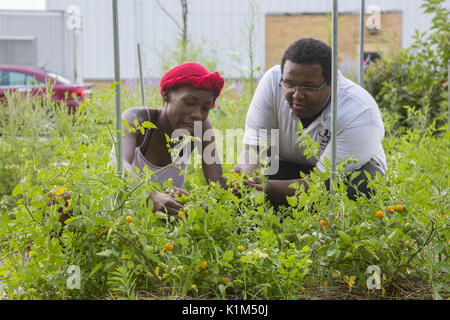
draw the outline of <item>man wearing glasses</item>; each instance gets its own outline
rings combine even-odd
[[[295,190],[288,186],[296,180],[308,189],[306,182],[300,179],[300,171],[307,174],[315,168],[326,172],[325,157],[331,161],[331,48],[323,42],[310,38],[304,38],[293,42],[285,52],[280,65],[276,65],[266,72],[258,85],[247,114],[244,138],[244,150],[240,156],[238,165],[232,170],[249,175],[260,165],[254,155],[261,151],[263,145],[268,145],[271,161],[279,161],[279,167],[277,172],[269,175],[264,191],[273,204],[286,204],[286,197],[294,194]],[[384,125],[377,104],[371,95],[361,87],[346,78],[338,71],[337,105],[336,164],[349,157],[357,159],[356,163],[349,164],[346,168],[346,172],[361,171],[348,189],[348,196],[352,199],[361,194],[370,195],[367,185],[367,177],[363,171],[367,171],[373,178],[378,171],[382,176],[386,169],[386,158],[381,142],[384,136]],[[319,144],[319,159],[312,157],[308,159],[298,141],[299,122],[312,139]],[[262,186],[256,178],[246,180],[246,184],[262,190]],[[274,129],[278,129],[279,141],[274,144],[271,135]],[[260,132],[267,133],[261,136]]]

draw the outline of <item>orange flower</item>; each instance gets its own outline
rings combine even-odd
[[[200,271],[202,271],[206,270],[208,266],[206,261],[202,261],[198,266],[197,264],[197,269]]]
[[[376,215],[377,218],[382,219],[384,216],[384,212],[380,210],[378,211],[377,211],[375,215]]]
[[[323,226],[330,228],[329,223],[328,225],[327,221],[322,219],[320,222],[320,225]]]

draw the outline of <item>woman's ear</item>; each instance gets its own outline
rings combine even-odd
[[[170,90],[166,91],[164,91],[162,95],[163,101],[165,103],[169,102],[170,100]]]

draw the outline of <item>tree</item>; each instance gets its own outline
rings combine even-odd
[[[155,0],[163,12],[173,21],[180,31],[181,40],[182,48],[182,58],[186,57],[186,53],[188,42],[187,17],[188,19],[188,7],[187,0],[178,0],[180,1],[182,16],[182,26],[178,23],[177,19],[174,18],[160,2],[159,0]]]

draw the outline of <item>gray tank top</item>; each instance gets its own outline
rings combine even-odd
[[[150,140],[152,133],[153,133],[151,129],[146,129],[143,141],[141,145],[135,148],[135,153],[132,165],[139,169],[139,173],[142,177],[144,166],[155,173],[151,177],[151,181],[156,182],[163,186],[163,183],[169,179],[173,181],[172,185],[181,188],[184,184],[186,178],[187,168],[187,161],[182,158],[184,157],[178,157],[175,162],[167,167],[162,167],[156,166],[150,163],[145,157],[146,152],[149,146]],[[161,110],[157,110],[155,119],[151,122],[155,123],[157,122],[161,112]],[[149,121],[150,119],[150,114],[148,108],[146,108]]]

